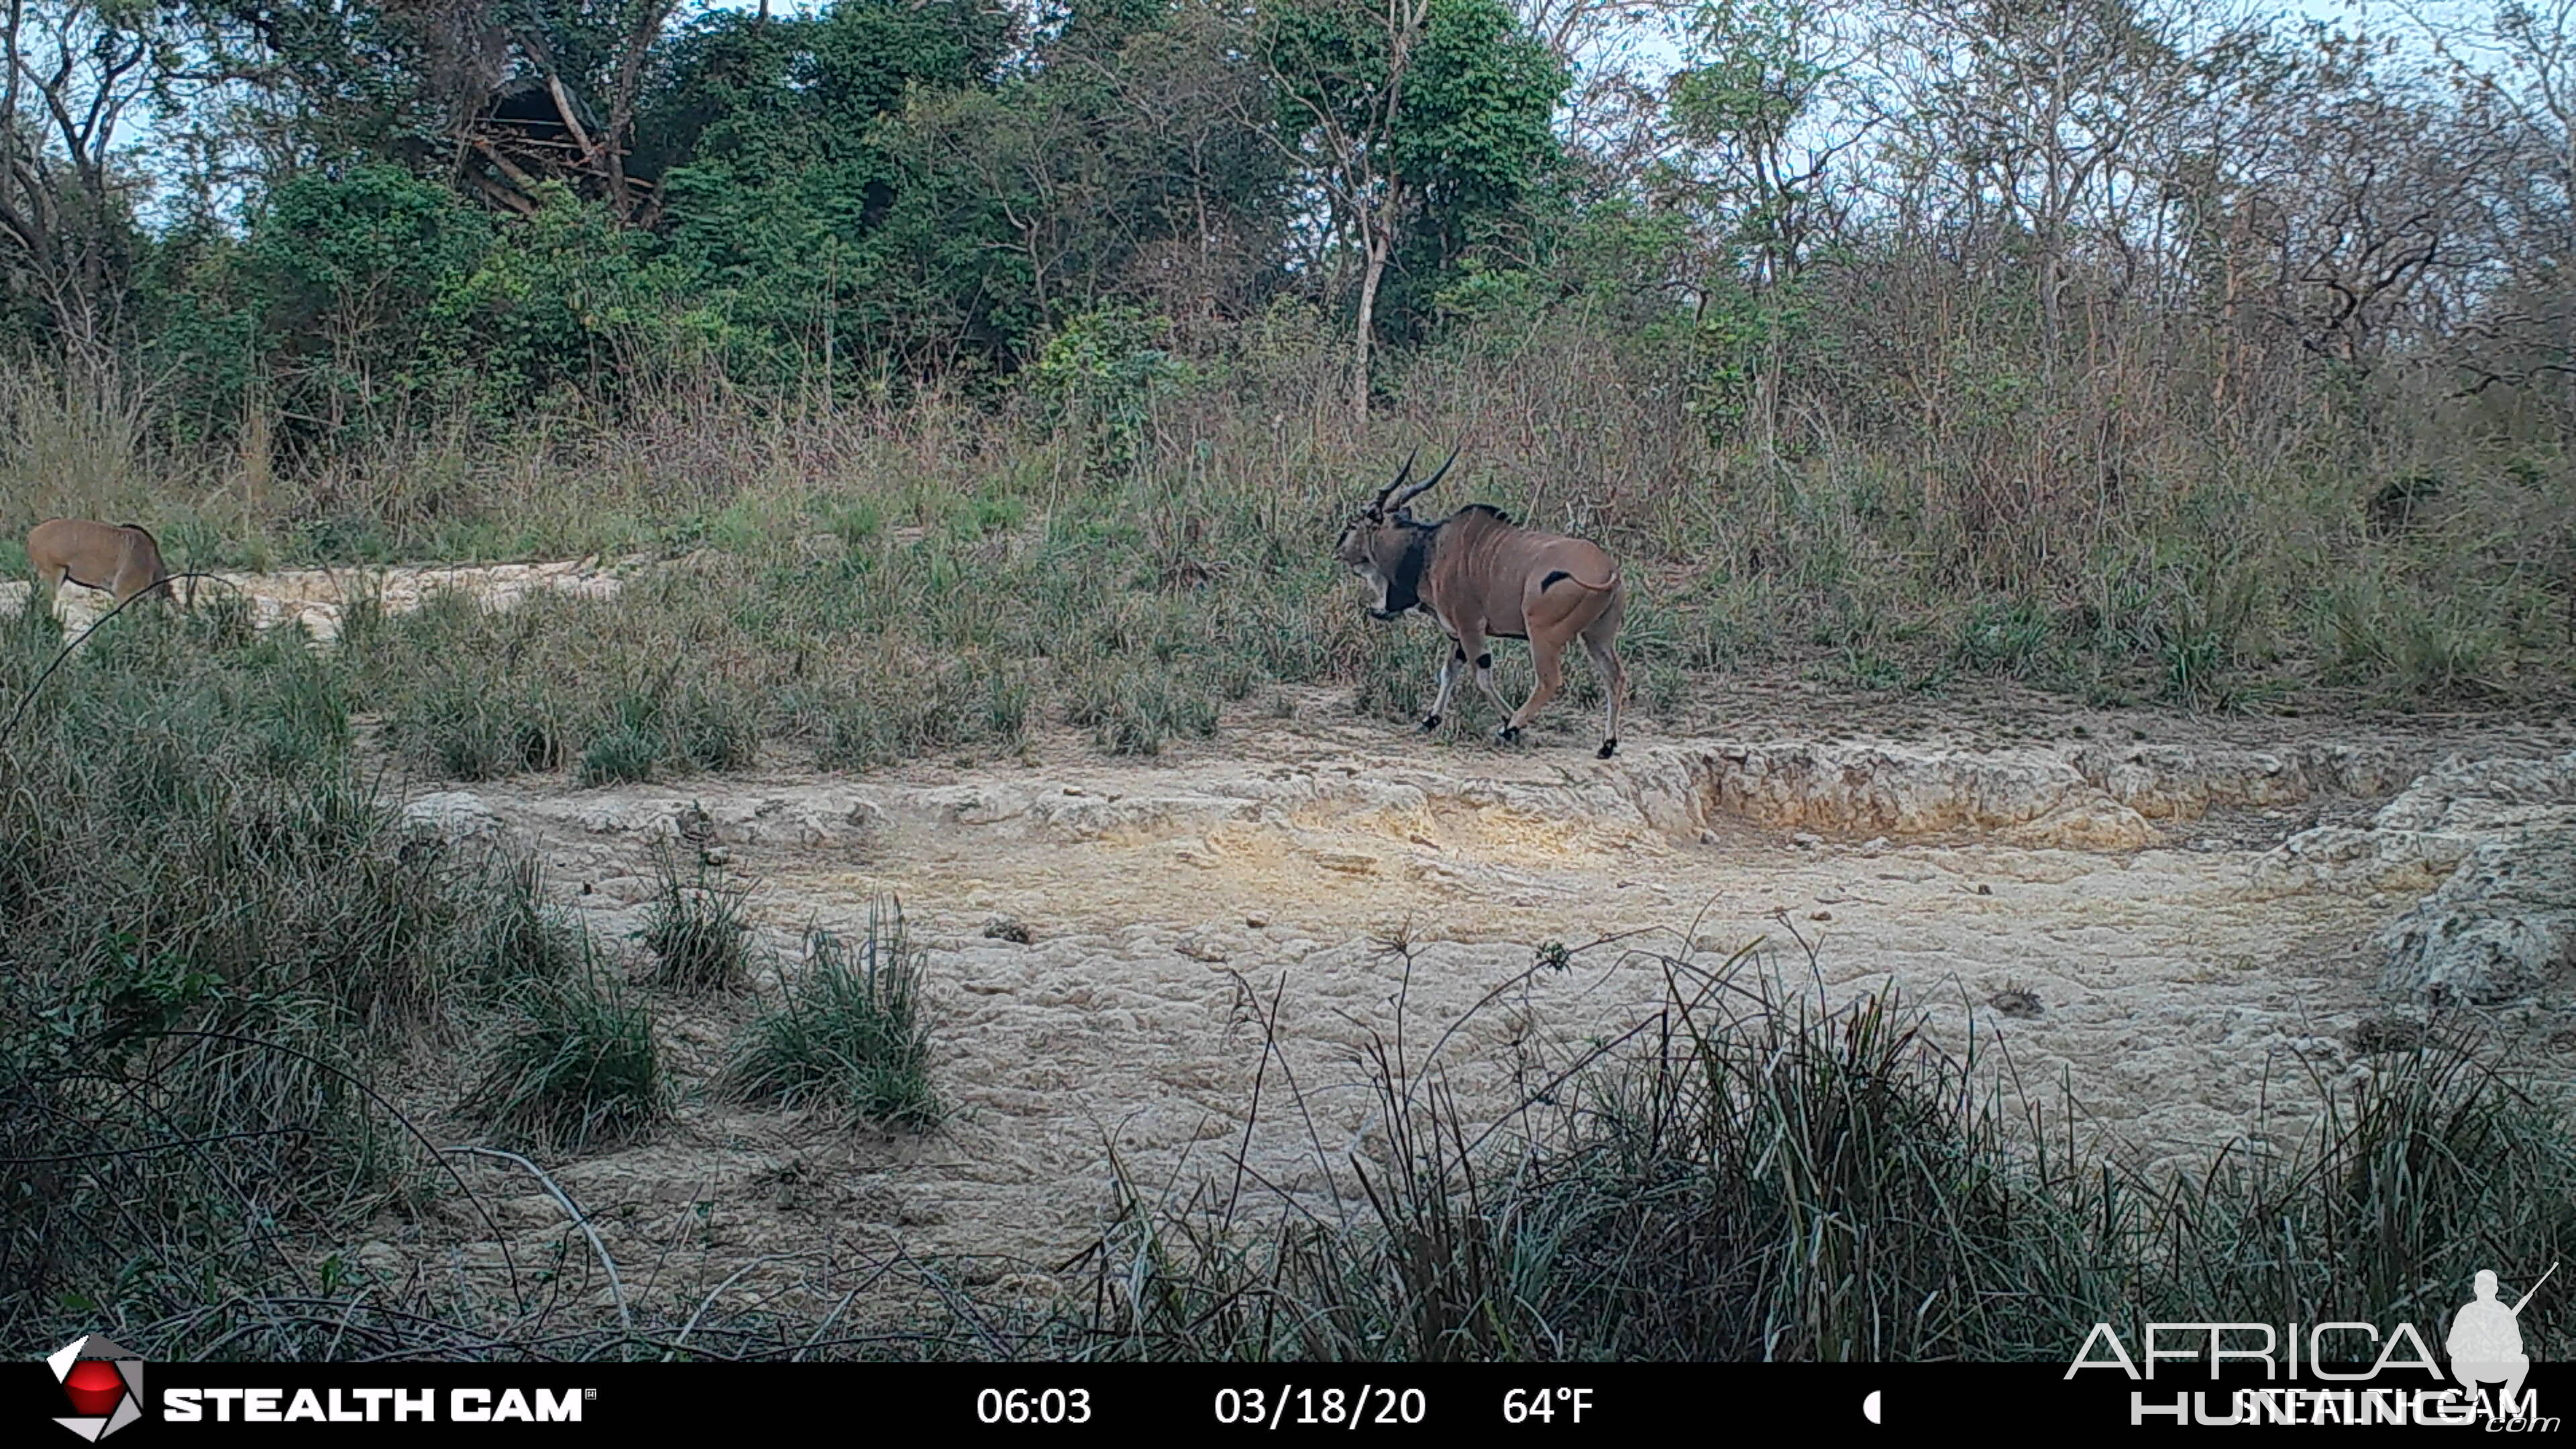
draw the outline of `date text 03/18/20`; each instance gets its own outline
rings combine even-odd
[[[1263,1388],[1221,1388],[1214,1396],[1213,1411],[1218,1425],[1278,1429],[1284,1424],[1357,1428],[1364,1424],[1407,1426],[1422,1424],[1429,1408],[1423,1390],[1362,1385],[1356,1394],[1341,1388],[1317,1388],[1282,1385],[1275,1390]]]

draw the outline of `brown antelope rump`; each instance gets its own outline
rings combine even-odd
[[[155,591],[158,599],[170,599],[169,573],[153,535],[138,525],[110,525],[87,520],[55,518],[39,523],[28,534],[25,545],[30,566],[49,591],[57,592],[65,581],[109,593],[118,605],[145,591]]]
[[[1414,456],[1347,528],[1335,555],[1377,591],[1372,616],[1390,621],[1416,609],[1431,615],[1451,641],[1434,703],[1420,728],[1435,730],[1443,720],[1458,673],[1472,662],[1477,684],[1507,717],[1496,738],[1509,743],[1560,690],[1565,648],[1579,638],[1603,676],[1606,699],[1604,737],[1597,756],[1606,760],[1615,753],[1626,679],[1614,642],[1624,614],[1625,595],[1619,565],[1606,551],[1589,541],[1522,528],[1491,506],[1467,505],[1436,524],[1417,521],[1405,505],[1438,483],[1458,456],[1455,449],[1434,475],[1408,488]],[[1526,639],[1531,647],[1538,685],[1516,712],[1502,699],[1492,677],[1489,639]]]

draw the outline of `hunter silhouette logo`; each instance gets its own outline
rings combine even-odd
[[[2474,1277],[2474,1299],[2455,1312],[2445,1346],[2452,1360],[2453,1377],[2472,1395],[2479,1393],[2481,1384],[2500,1383],[2505,1387],[2497,1408],[2501,1416],[2511,1417],[2523,1402],[2521,1388],[2531,1364],[2520,1338],[2518,1314],[2556,1269],[2555,1264],[2511,1307],[2497,1301],[2498,1279],[2494,1272],[2482,1269]]]
[[[75,1416],[55,1418],[56,1422],[93,1443],[140,1419],[145,1369],[141,1359],[102,1336],[93,1334],[73,1342],[45,1360],[75,1409]]]

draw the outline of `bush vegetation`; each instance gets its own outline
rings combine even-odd
[[[1453,492],[1599,537],[1639,563],[1645,685],[1680,702],[1695,670],[1776,664],[1861,688],[1947,688],[2007,676],[2099,701],[2264,709],[2303,695],[2423,708],[2559,697],[2576,654],[2576,380],[2563,335],[2573,199],[2552,188],[2564,50],[2514,6],[2476,26],[2377,36],[2123,0],[2020,28],[2001,10],[1881,12],[1787,0],[1646,8],[1677,27],[1679,67],[1648,103],[1551,130],[1548,117],[1616,72],[1588,24],[1534,36],[1493,0],[1434,0],[1400,22],[1343,0],[1069,7],[1038,24],[1010,9],[842,0],[803,16],[464,6],[453,19],[516,58],[488,96],[403,11],[358,5],[346,25],[244,27],[237,7],[48,1],[66,25],[15,41],[64,94],[168,80],[151,209],[124,190],[21,207],[82,222],[0,241],[17,305],[0,318],[0,544],[49,511],[139,518],[201,566],[644,553],[694,559],[641,600],[548,603],[506,630],[440,611],[393,630],[363,709],[387,709],[416,754],[463,778],[537,767],[606,782],[742,764],[782,732],[842,767],[1012,743],[1029,723],[1068,719],[1111,751],[1152,753],[1267,681],[1358,686],[1371,709],[1412,708],[1323,556],[1339,518],[1416,442],[1468,445]],[[626,128],[616,169],[510,151],[547,84],[571,98],[573,123]],[[136,69],[97,79],[81,37],[141,46]],[[2079,158],[2040,119],[2087,113],[2100,143]],[[1982,106],[2044,72],[2056,110]],[[81,192],[116,172],[64,166],[29,184]],[[2445,86],[2409,60],[2431,49],[2460,66]]]

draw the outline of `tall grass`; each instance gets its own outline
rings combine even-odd
[[[344,681],[289,633],[256,634],[236,605],[120,618],[27,697],[62,645],[61,630],[41,608],[0,616],[0,695],[19,720],[0,746],[0,1101],[0,1324],[31,1341],[71,1321],[122,1324],[205,1310],[236,1295],[311,1293],[320,1287],[303,1237],[421,1200],[440,1171],[416,1129],[373,1082],[412,1052],[452,1045],[462,1017],[553,953],[526,870],[410,831],[352,764]]]
[[[536,870],[411,833],[354,786],[300,664],[266,639],[208,642],[176,620],[76,658],[0,757],[0,1074],[16,1110],[0,1116],[0,1320],[36,1339],[107,1321],[156,1352],[326,1353],[355,1336],[375,1351],[494,1357],[624,1355],[683,1324],[729,1356],[1445,1361],[2066,1359],[2094,1321],[2435,1321],[2478,1268],[2527,1273],[2576,1249],[2576,1150],[2561,1089],[2500,1074],[2481,1045],[2440,1028],[2354,1078],[2316,1084],[2329,1110],[2314,1138],[2286,1152],[2230,1146],[2193,1173],[2158,1173],[2097,1152],[2068,1115],[2013,1095],[1987,1041],[1937,1049],[1920,1008],[1878,992],[1830,1008],[1767,958],[1654,954],[1625,941],[1540,949],[1528,974],[1618,966],[1662,973],[1663,1002],[1624,1033],[1521,1063],[1517,1105],[1471,1112],[1448,1087],[1469,1022],[1446,1021],[1428,1042],[1411,1013],[1360,1055],[1377,1125],[1349,1155],[1316,1163],[1350,1216],[1221,1163],[1198,1184],[1121,1175],[1075,1291],[1051,1308],[980,1302],[939,1262],[888,1261],[931,1295],[912,1324],[834,1338],[832,1311],[735,1313],[649,1300],[615,1322],[557,1299],[499,1301],[370,1278],[316,1250],[376,1213],[463,1187],[370,1079],[397,1068],[405,1041],[465,1034],[485,1044],[459,1116],[551,1153],[601,1151],[649,1132],[673,1101],[646,1005],[539,903]],[[857,944],[817,935],[785,1001],[743,1035],[718,1085],[748,1101],[828,1104],[913,1129],[936,1121],[919,951],[889,912]],[[0,682],[22,688],[60,634],[40,613],[13,622]],[[711,960],[677,972],[675,988],[729,979],[743,935],[719,929]],[[2572,1319],[2545,1295],[2526,1312],[2525,1341],[2545,1357]],[[674,919],[740,915],[671,870]],[[1302,1113],[1292,1085],[1258,1098],[1261,1113]],[[1521,981],[1503,981],[1470,1015],[1508,1008]],[[1246,993],[1270,1054],[1273,1010]],[[184,720],[195,749],[170,749],[161,731]],[[155,851],[119,848],[148,827]]]
[[[908,939],[899,906],[872,907],[864,937],[855,945],[822,930],[809,933],[805,964],[781,1004],[751,1025],[719,1085],[739,1099],[791,1107],[823,1102],[884,1126],[917,1131],[937,1125],[943,1110],[928,1081],[931,1043],[921,1004],[927,954]]]
[[[1126,1179],[1115,1220],[1094,1251],[1088,1303],[1048,1340],[1059,1353],[1145,1359],[1831,1361],[2068,1360],[2095,1321],[2132,1338],[2146,1321],[2441,1321],[2478,1270],[2504,1264],[2531,1275],[2576,1245],[2576,1149],[2563,1100],[2496,1075],[2456,1039],[2423,1047],[2340,1090],[2317,1136],[2286,1155],[2224,1149],[2200,1172],[2162,1175],[2081,1152],[2030,1103],[1980,1085],[1980,1047],[1956,1058],[1925,1041],[1922,1012],[1883,992],[1828,1010],[1737,958],[1721,967],[1665,956],[1666,1003],[1640,1030],[1540,1078],[1522,1108],[1496,1121],[1467,1114],[1444,1086],[1440,1045],[1379,1041],[1366,1056],[1381,1129],[1359,1155],[1316,1165],[1368,1210],[1351,1224],[1233,1178],[1173,1201]],[[2526,1341],[2556,1343],[2576,1314],[2534,1306]]]
[[[640,936],[654,960],[653,979],[658,985],[685,995],[701,995],[735,989],[747,980],[754,946],[748,912],[750,886],[719,879],[701,854],[687,873],[680,868],[675,852],[666,852],[656,862],[657,889]]]
[[[458,1110],[508,1139],[565,1152],[593,1151],[623,1145],[638,1138],[668,1112],[668,1093],[648,1010],[594,959],[584,962],[588,969],[559,978],[529,980],[512,996],[504,1032]]]

